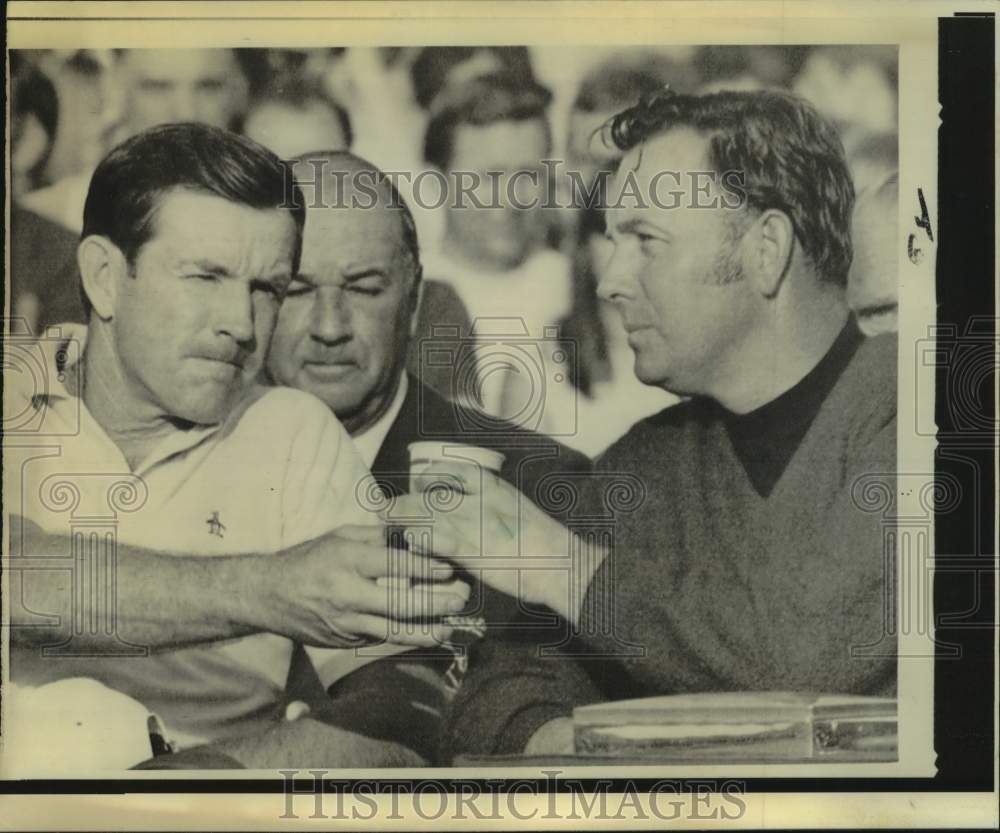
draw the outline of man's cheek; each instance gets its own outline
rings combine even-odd
[[[310,323],[311,307],[297,298],[286,298],[281,304],[277,311],[271,350],[285,354],[291,352],[293,346],[308,339],[310,331]]]
[[[279,309],[279,300],[272,296],[267,296],[255,301],[254,307],[254,311],[257,333],[269,338],[273,334],[278,317]]]

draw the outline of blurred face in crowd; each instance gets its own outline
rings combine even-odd
[[[319,99],[312,99],[304,109],[285,106],[278,102],[267,102],[254,109],[245,119],[243,134],[268,148],[281,158],[286,159],[311,151],[320,150],[339,150],[347,148],[347,140],[340,121],[332,108]]]
[[[148,405],[161,414],[199,424],[215,424],[224,418],[249,381],[255,377],[272,334],[281,296],[292,275],[296,228],[289,211],[253,209],[215,196],[178,188],[165,194],[153,219],[153,236],[141,246],[130,269],[122,268],[115,281],[110,306],[110,326],[125,388],[141,404]]]
[[[107,133],[113,126],[115,115],[109,101],[106,69],[100,50],[49,50],[38,64],[55,86],[59,112],[55,135],[45,166],[45,179],[51,182],[89,168],[97,162],[106,150]]]
[[[602,298],[616,302],[635,356],[634,367],[639,380],[682,394],[710,393],[739,366],[742,337],[755,326],[758,302],[743,275],[739,234],[733,211],[722,206],[718,187],[698,197],[699,206],[719,196],[719,208],[694,207],[690,186],[675,209],[662,190],[677,188],[674,179],[659,180],[660,208],[645,196],[643,204],[627,195],[606,212],[606,226],[614,248],[597,289]],[[610,192],[614,202],[630,170],[641,194],[648,195],[657,184],[650,181],[659,171],[679,171],[686,186],[691,181],[688,172],[709,170],[706,140],[692,129],[678,128],[644,143],[624,156]]]
[[[136,49],[127,51],[119,58],[125,96],[124,116],[130,135],[163,123],[194,121],[228,129],[234,118],[241,112],[243,104],[243,81],[241,71],[231,49]]]
[[[310,392],[325,402],[353,435],[370,426],[389,407],[405,364],[411,321],[415,308],[414,264],[404,242],[399,211],[382,203],[370,208],[310,208],[307,214],[301,267],[283,302],[266,366],[273,382]],[[305,187],[306,205],[311,205],[312,196]]]
[[[455,131],[451,157],[451,172],[462,171],[475,173],[479,184],[466,195],[452,194],[449,204],[449,239],[470,260],[499,271],[509,270],[521,264],[537,242],[537,212],[516,207],[537,203],[544,193],[544,169],[540,163],[549,153],[548,127],[542,118],[534,119],[500,121],[485,126],[461,125]],[[453,187],[460,183],[452,176],[450,180]],[[466,185],[471,186],[472,179],[466,176]]]

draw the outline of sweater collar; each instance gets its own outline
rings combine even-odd
[[[848,365],[864,338],[852,315],[830,348],[810,372],[791,388],[769,402],[746,414],[737,415],[723,409],[724,419],[734,449],[758,493],[766,496],[774,487],[834,386]]]

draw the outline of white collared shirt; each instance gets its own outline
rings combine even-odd
[[[408,389],[407,373],[403,372],[392,402],[389,407],[376,422],[360,434],[352,437],[353,442],[366,466],[371,468],[388,433],[402,408]]]
[[[275,552],[316,537],[342,525],[379,523],[378,517],[357,498],[370,475],[342,425],[322,402],[308,394],[287,388],[252,387],[221,425],[176,432],[163,439],[135,472],[80,399],[67,391],[53,357],[60,345],[44,340],[14,346],[4,378],[5,513],[19,514],[51,534],[75,537],[75,546],[112,553],[116,541],[176,554],[208,556]],[[89,676],[138,700],[161,717],[179,741],[190,743],[244,733],[256,718],[271,712],[283,695],[292,649],[290,640],[273,634],[262,634],[147,656],[41,656],[39,649],[11,651],[12,678],[26,685],[39,685],[66,677]],[[70,571],[75,592],[114,592],[114,565],[100,557],[91,557],[88,572],[68,558],[53,566]],[[104,621],[72,623],[79,628],[105,628]],[[29,586],[30,570],[10,580]],[[317,662],[320,678],[327,684],[323,663]],[[181,590],[163,587],[164,595]]]

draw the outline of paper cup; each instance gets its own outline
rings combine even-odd
[[[464,444],[429,441],[422,441],[409,444],[410,467],[410,492],[419,493],[431,488],[443,488],[459,486],[464,489],[471,479],[477,483],[483,470],[499,474],[506,456],[495,450]],[[456,483],[455,477],[460,479],[462,483]]]

